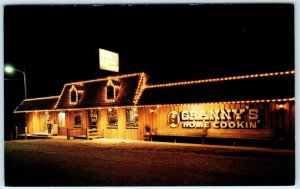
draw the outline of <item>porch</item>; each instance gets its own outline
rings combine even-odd
[[[75,139],[83,139],[90,140],[100,138],[104,138],[104,134],[103,130],[97,129],[93,129],[75,128],[68,128],[67,131],[67,137],[68,141],[72,136]]]
[[[104,132],[103,130],[95,129],[75,128],[67,128],[66,131],[66,135],[50,134],[46,132],[40,132],[32,133],[28,133],[28,131],[27,127],[19,128],[21,127],[16,127],[15,139],[42,139],[61,138],[67,138],[68,140],[72,138],[71,137],[75,139],[83,139],[90,140],[100,138],[104,138]]]

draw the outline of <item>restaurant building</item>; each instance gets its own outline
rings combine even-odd
[[[27,134],[40,134],[63,135],[69,138],[81,135],[89,136],[91,131],[95,131],[99,137],[135,140],[143,140],[149,135],[145,128],[148,127],[152,140],[174,141],[178,142],[190,139],[194,139],[202,143],[208,143],[216,139],[220,139],[221,143],[229,141],[234,145],[246,141],[254,142],[259,141],[263,143],[286,142],[294,145],[295,137],[295,112],[294,71],[264,73],[187,81],[158,84],[148,84],[148,76],[144,73],[127,74],[91,80],[66,83],[59,96],[54,96],[39,98],[26,99],[15,109],[15,113],[23,113],[27,115],[26,122]]]

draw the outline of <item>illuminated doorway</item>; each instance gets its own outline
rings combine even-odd
[[[65,120],[65,112],[59,112],[58,117],[59,127],[61,128],[65,128],[66,125]]]
[[[89,114],[90,116],[89,115],[90,121],[90,129],[96,129],[97,127],[98,112],[97,110],[90,110]]]

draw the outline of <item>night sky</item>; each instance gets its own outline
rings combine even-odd
[[[120,63],[120,74],[126,73],[145,72],[150,76],[149,83],[161,83],[165,82],[218,77],[244,74],[294,70],[294,6],[290,4],[233,4],[204,4],[200,5],[134,5],[76,6],[4,6],[4,62],[12,64],[18,69],[26,71],[27,80],[28,98],[59,95],[65,82],[98,78],[117,74],[113,72],[104,71],[99,69],[98,49],[102,48],[119,53]],[[24,98],[22,74],[18,73],[13,76],[5,76],[5,120],[6,124],[15,125],[7,117]]]

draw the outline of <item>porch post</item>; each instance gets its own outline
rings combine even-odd
[[[27,126],[25,126],[25,139],[27,139]]]
[[[89,140],[89,130],[90,129],[86,128],[86,140]]]
[[[17,141],[18,133],[18,126],[16,126],[15,129],[15,138]]]
[[[28,118],[28,113],[25,113],[25,139],[27,139],[27,132]],[[25,96],[25,98],[26,98],[26,97]]]
[[[70,139],[69,130],[67,127],[67,139],[69,140]]]

